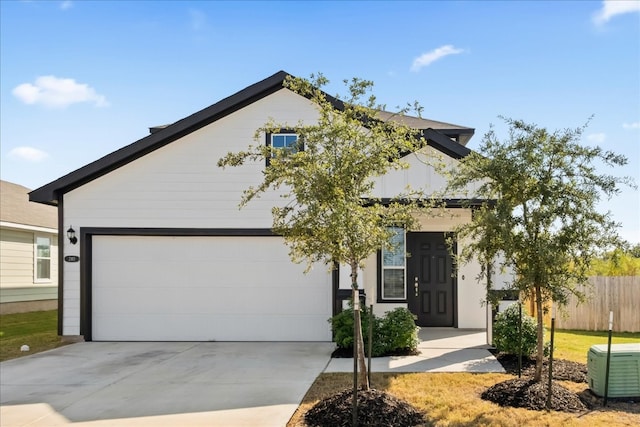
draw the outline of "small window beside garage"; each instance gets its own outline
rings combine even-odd
[[[51,240],[49,237],[37,236],[35,237],[34,276],[34,282],[51,282]]]
[[[406,269],[406,256],[405,233],[404,229],[399,227],[393,227],[392,232],[391,244],[387,247],[383,247],[381,259],[382,279],[381,290],[383,300],[402,300],[406,299],[405,273]]]

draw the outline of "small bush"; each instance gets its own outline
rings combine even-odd
[[[335,342],[339,348],[349,349],[353,349],[354,334],[353,309],[349,308],[344,310],[329,320],[331,324]],[[380,319],[373,315],[372,346],[372,356],[377,357],[382,355],[385,350],[380,339]],[[362,307],[360,315],[361,319],[363,338],[366,353],[368,349],[369,311],[367,307]]]
[[[414,316],[407,308],[397,308],[387,312],[381,322],[380,330],[381,334],[380,338],[383,343],[386,352],[392,352],[400,350],[415,350],[419,344],[418,333],[419,328],[415,325]]]
[[[415,324],[413,316],[409,310],[403,308],[399,308],[387,313],[382,319],[373,315],[372,346],[372,356],[376,357],[402,350],[415,350],[419,342],[417,334],[418,329]],[[348,349],[353,349],[353,311],[350,307],[328,320],[331,324],[335,342],[339,348]],[[369,308],[362,307],[361,314],[363,337],[366,353],[368,349]]]
[[[519,315],[518,304],[513,304],[504,311],[497,315],[493,330],[493,344],[498,351],[510,354],[519,354],[519,344],[520,340],[518,331],[519,319]],[[535,319],[523,312],[522,315],[522,354],[528,356],[534,354],[536,350],[537,338],[537,325]]]

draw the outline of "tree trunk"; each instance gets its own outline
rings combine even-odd
[[[540,285],[535,285],[535,300],[537,319],[537,345],[536,364],[534,377],[534,381],[539,382],[542,380],[542,372],[544,345],[544,319],[542,294]]]
[[[361,316],[359,296],[359,292],[357,282],[357,264],[351,264],[351,270],[352,286],[355,317],[354,326],[354,345],[356,346],[360,377],[359,383],[359,387],[365,390],[369,390],[369,385],[367,371],[367,366],[365,362],[365,357],[364,344],[362,330]]]

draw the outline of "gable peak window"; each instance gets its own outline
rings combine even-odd
[[[303,146],[296,133],[283,130],[281,132],[267,133],[266,145],[272,148],[271,154],[271,158],[276,157],[276,150],[286,150],[291,153],[294,153],[303,150]],[[267,166],[269,163],[270,158],[267,158]]]
[[[271,133],[270,143],[271,147],[275,149],[284,149],[292,151],[297,151],[297,144],[298,138],[297,134],[293,133]]]

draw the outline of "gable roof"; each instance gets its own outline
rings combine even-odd
[[[28,195],[30,189],[17,184],[2,180],[0,183],[0,221],[16,224],[57,229],[57,211],[54,207],[46,206],[34,203],[30,203]]]
[[[419,117],[415,117],[407,115],[399,115],[396,113],[385,111],[378,111],[377,116],[384,121],[391,120],[396,121],[416,129],[432,129],[457,141],[459,144],[466,145],[473,135],[475,131],[474,129],[449,123]]]
[[[29,200],[36,202],[53,205],[57,205],[60,196],[143,156],[185,136],[283,88],[284,79],[291,74],[280,71],[267,78],[251,85],[228,97],[187,117],[169,125],[152,127],[149,135],[107,155],[29,193]],[[451,157],[458,158],[465,156],[471,151],[456,141],[468,140],[473,133],[474,129],[414,117],[400,116],[381,111],[383,120],[396,120],[401,117],[422,130],[428,143]],[[343,105],[341,101],[327,94],[327,99],[338,109],[342,109]]]

